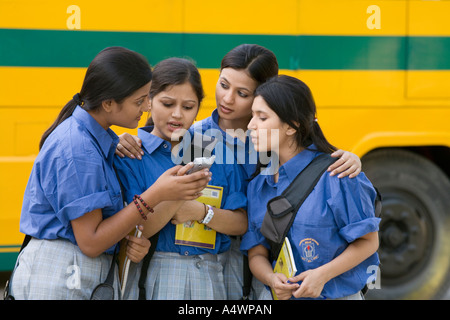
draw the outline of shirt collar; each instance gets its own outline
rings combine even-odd
[[[225,142],[232,143],[237,146],[242,147],[249,146],[249,150],[254,150],[254,147],[249,135],[250,135],[250,130],[246,130],[246,141],[244,142],[239,139],[239,138],[228,135],[219,125],[219,115],[217,109],[216,109],[212,112],[211,117],[211,127],[214,129],[219,129],[222,134],[225,144]]]
[[[290,159],[279,168],[279,182],[281,177],[286,177],[289,183],[292,183],[299,173],[316,157],[321,153],[314,150],[315,146],[313,144],[308,147],[310,149],[305,149]],[[273,174],[265,174],[264,180],[270,185],[275,185],[273,178]],[[272,163],[270,163],[267,169],[270,173]],[[276,157],[277,162],[279,157]]]
[[[217,109],[215,109],[212,113],[211,115],[212,125],[213,128],[218,129],[224,133],[225,133],[220,127],[218,121],[219,123],[219,115]]]
[[[315,157],[319,155],[319,152],[306,149],[304,150],[289,160],[281,166],[279,171],[280,175],[285,174],[291,184],[296,177]],[[311,145],[309,149],[315,149],[315,145]]]
[[[77,121],[80,125],[84,127],[93,137],[97,142],[102,152],[107,159],[114,154],[114,152],[119,141],[119,137],[109,128],[106,130],[86,111],[77,105],[72,115]]]
[[[165,151],[166,149],[170,154],[171,150],[171,143],[157,136],[152,134],[151,131],[153,130],[153,126],[146,126],[148,127],[143,127],[138,129],[138,137],[141,139],[143,148],[150,154],[151,154],[162,145]]]

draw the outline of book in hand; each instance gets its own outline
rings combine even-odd
[[[209,249],[215,249],[216,231],[196,221],[188,221],[184,223],[176,225],[175,244],[179,245],[183,245]],[[223,191],[223,187],[208,185],[202,191],[202,196],[201,196],[195,200],[212,206],[217,208],[221,208],[221,203]]]
[[[288,278],[292,277],[296,274],[297,270],[289,239],[286,237],[275,264],[273,272],[276,273],[282,273]],[[272,293],[274,300],[278,300],[278,299],[274,291],[272,289]]]
[[[121,294],[123,296],[125,289],[127,283],[131,260],[128,257],[126,253],[128,240],[125,237],[120,243],[120,249],[118,257],[119,275]],[[142,232],[138,229],[137,225],[136,228],[132,230],[129,234],[130,236],[134,236],[138,238],[140,238],[142,234]]]

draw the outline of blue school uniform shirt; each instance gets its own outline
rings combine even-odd
[[[115,161],[117,172],[122,184],[126,200],[130,203],[135,194],[140,194],[149,188],[159,177],[164,172],[175,165],[173,161],[181,160],[175,156],[172,158],[171,143],[151,134],[153,127],[145,127],[138,129],[138,136],[142,141],[142,147],[144,154],[141,160],[126,158],[121,158],[116,156]],[[247,202],[245,191],[245,187],[242,182],[242,176],[239,170],[226,170],[225,166],[214,163],[210,169],[212,176],[209,185],[219,186],[223,187],[223,191],[221,207],[223,209],[233,210],[241,208],[246,208]],[[230,246],[230,240],[228,236],[217,232],[216,235],[215,249],[210,249],[180,245],[174,244],[176,226],[170,222],[160,230],[156,251],[171,252],[175,252],[184,255],[196,255],[206,253],[210,253],[215,254],[224,252],[228,250]]]
[[[372,185],[363,172],[354,178],[338,178],[325,172],[300,208],[288,235],[292,247],[297,269],[297,274],[307,270],[316,268],[334,259],[345,250],[350,243],[370,232],[378,231],[379,219],[374,216],[374,204],[376,193]],[[248,190],[248,213],[249,225],[247,233],[243,237],[241,248],[244,252],[256,246],[261,244],[269,248],[267,241],[260,231],[268,201],[283,192],[294,179],[320,152],[304,150],[280,167],[278,183],[275,183],[272,175],[260,174],[249,183]],[[371,266],[378,266],[379,262],[377,252],[359,265],[327,282],[322,290],[322,297],[334,299],[354,294],[363,288],[369,277],[373,275]]]
[[[67,239],[76,245],[76,241],[70,221],[78,218],[95,209],[102,209],[103,220],[123,209],[123,204],[120,187],[113,168],[114,154],[119,138],[111,129],[106,130],[90,115],[78,105],[72,115],[64,121],[49,135],[35,160],[25,192],[20,222],[20,232],[39,239]],[[112,253],[115,246],[105,252]]]
[[[216,138],[221,142],[224,149],[220,152],[217,150],[220,159],[223,159],[223,163],[235,163],[239,164],[244,173],[244,180],[246,180],[255,172],[257,161],[259,156],[254,147],[249,135],[249,130],[246,131],[246,138],[245,143],[238,138],[233,137],[220,128],[219,123],[219,117],[217,109],[215,109],[210,117],[204,119],[195,123],[190,129],[191,134],[199,133]]]

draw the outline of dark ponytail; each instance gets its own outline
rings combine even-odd
[[[311,92],[308,86],[300,80],[286,75],[282,75],[269,80],[257,88],[255,96],[261,96],[272,110],[277,114],[281,121],[296,129],[295,139],[298,146],[308,149],[312,143],[315,145],[316,150],[326,153],[332,153],[338,149],[330,144],[325,137],[316,119],[316,106]]]
[[[39,144],[39,149],[41,149],[46,139],[58,125],[71,116],[77,105],[87,111],[96,110],[100,107],[103,101],[109,100],[113,100],[119,103],[152,80],[152,72],[148,61],[140,54],[122,47],[110,47],[101,51],[91,62],[87,70],[80,93],[75,94],[71,100],[63,107],[54,123],[47,129],[43,135]]]

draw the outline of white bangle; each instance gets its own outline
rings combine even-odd
[[[212,219],[214,215],[214,213],[213,209],[210,205],[206,205],[207,209],[208,208],[207,212],[205,216],[199,223],[208,224]]]

